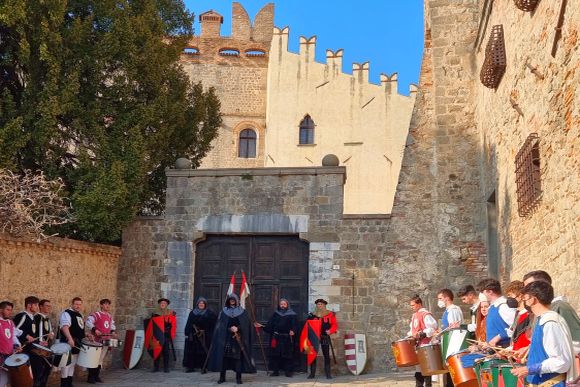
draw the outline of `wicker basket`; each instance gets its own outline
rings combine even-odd
[[[530,12],[534,11],[537,6],[539,2],[539,0],[514,0],[516,7],[521,10],[526,12]]]
[[[504,40],[503,29],[503,25],[494,25],[492,29],[486,48],[485,59],[480,74],[480,79],[483,85],[493,89],[497,88],[505,72],[506,64],[506,57]]]

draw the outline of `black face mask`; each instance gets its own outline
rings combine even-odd
[[[519,304],[519,303],[515,298],[509,297],[508,297],[506,301],[507,304],[509,308],[517,308]]]

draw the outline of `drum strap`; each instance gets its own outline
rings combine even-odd
[[[566,379],[566,374],[560,374],[542,383],[538,384],[529,384],[529,387],[551,387],[557,384]]]

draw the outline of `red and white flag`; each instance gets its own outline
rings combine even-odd
[[[227,291],[227,296],[232,295],[230,294],[234,293],[235,281],[235,273],[233,273],[231,279],[230,284]]]
[[[242,271],[242,280],[240,292],[240,304],[245,310],[245,302],[246,298],[250,295],[250,290],[246,279],[245,272]]]

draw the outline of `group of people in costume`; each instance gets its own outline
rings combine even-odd
[[[207,299],[199,297],[185,324],[185,343],[183,361],[184,372],[219,372],[218,385],[226,382],[226,371],[234,371],[237,384],[242,384],[242,373],[256,373],[255,361],[252,356],[252,330],[262,331],[269,335],[268,347],[270,376],[279,376],[282,370],[286,377],[293,377],[296,354],[298,349],[306,353],[310,370],[308,378],[314,378],[316,374],[316,355],[320,347],[324,358],[324,370],[327,378],[331,378],[330,348],[332,344],[330,336],[338,330],[335,313],[326,309],[327,301],[323,299],[315,300],[316,310],[309,315],[301,333],[296,312],[292,309],[288,300],[284,298],[280,299],[278,306],[265,325],[251,319],[246,309],[241,306],[239,298],[236,294],[232,293],[227,296],[223,309],[217,314],[208,307]],[[171,360],[169,354],[176,326],[175,313],[167,308],[170,302],[166,299],[159,299],[159,311],[152,316],[151,321],[162,316],[167,325],[162,330],[165,340],[156,339],[151,327],[155,322],[147,322],[147,329],[152,332],[146,335],[146,346],[153,355],[152,349],[157,348],[153,372],[159,371],[159,361],[163,360],[165,372],[169,372]]]
[[[470,317],[465,320],[460,307],[454,303],[454,293],[448,289],[441,289],[437,295],[437,306],[445,310],[439,323],[427,309],[417,294],[410,299],[409,304],[413,311],[408,338],[413,338],[418,349],[439,342],[443,332],[463,327],[473,334],[466,358],[477,361],[491,358],[504,359],[514,365],[510,373],[529,386],[553,387],[565,387],[567,383],[578,383],[580,342],[580,319],[574,308],[561,296],[555,297],[550,275],[546,271],[538,270],[527,273],[521,280],[513,281],[503,288],[498,280],[491,278],[482,279],[476,286],[467,285],[457,293],[462,302],[470,306]],[[416,366],[415,378],[417,387],[432,387],[432,376],[422,374],[422,367]],[[451,377],[447,373],[445,383],[446,387],[454,385]]]
[[[85,319],[81,312],[83,303],[80,297],[73,298],[70,306],[60,314],[56,330],[51,320],[52,305],[50,300],[46,299],[41,300],[35,296],[27,296],[24,302],[25,309],[12,318],[14,304],[9,301],[0,301],[0,365],[5,365],[5,361],[12,356],[25,355],[24,359],[28,360],[32,371],[33,385],[37,387],[46,386],[51,370],[60,371],[61,377],[61,387],[71,387],[79,353],[83,344],[91,343],[102,348],[100,352],[99,365],[95,368],[88,368],[87,382],[93,384],[103,381],[100,376],[102,365],[109,348],[106,344],[112,339],[116,339],[115,323],[110,313],[111,303],[110,299],[102,299],[99,304],[99,310],[92,313]],[[0,387],[4,387],[8,384],[17,385],[14,381],[10,382],[8,370],[4,367],[0,367]],[[55,356],[58,346],[58,356],[66,355],[69,360],[64,366],[59,368],[55,366],[50,357]]]

